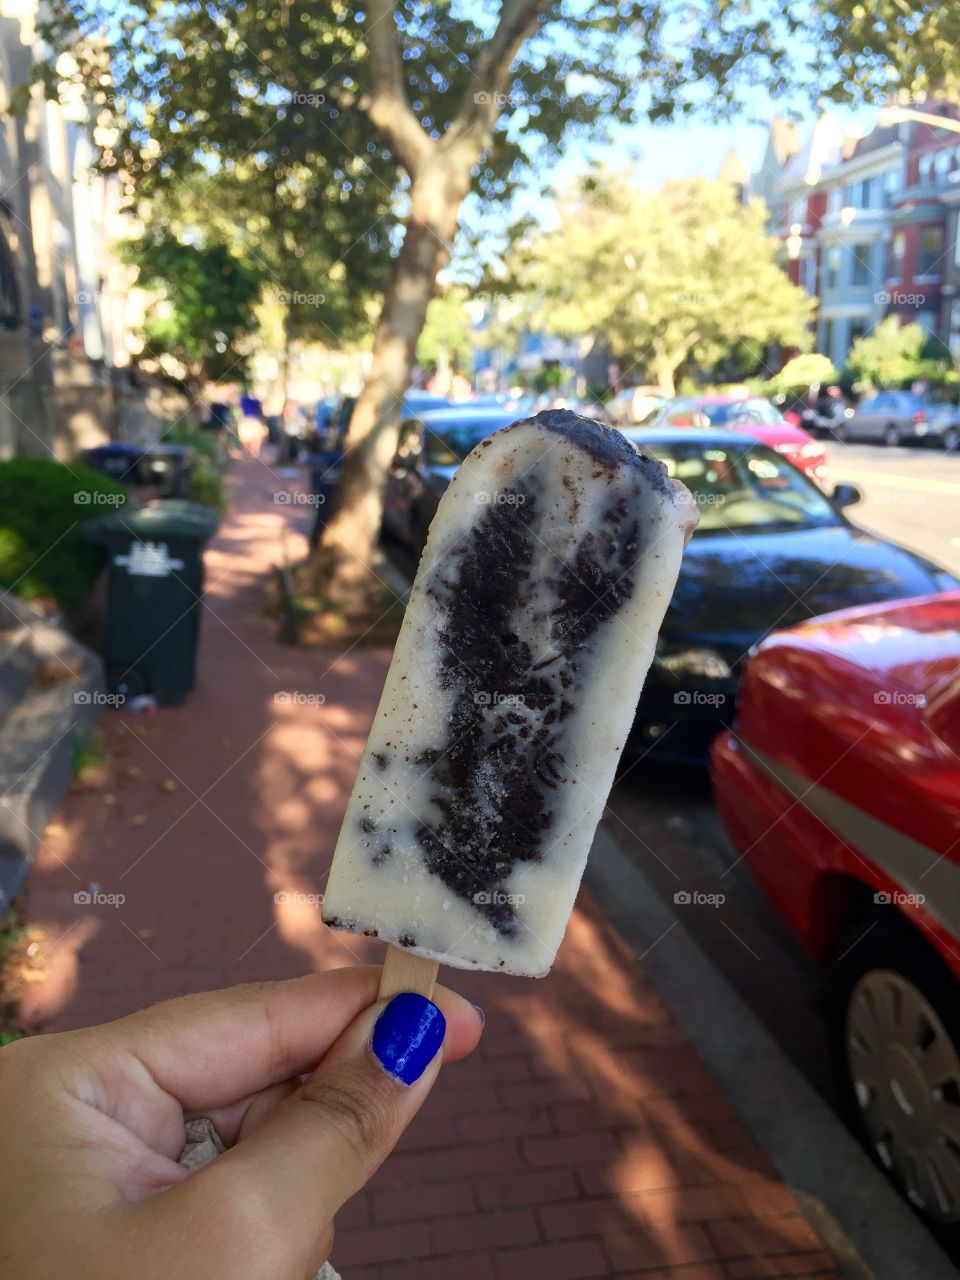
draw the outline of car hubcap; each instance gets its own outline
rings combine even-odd
[[[915,986],[900,975],[886,970],[866,973],[853,990],[847,1012],[846,1037],[848,1067],[864,1129],[881,1162],[912,1203],[931,1218],[944,1224],[960,1221],[960,1055],[932,1006]]]

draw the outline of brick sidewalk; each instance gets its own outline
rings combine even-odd
[[[583,893],[553,973],[541,982],[449,971],[447,981],[486,1009],[487,1025],[479,1053],[447,1071],[395,1155],[339,1217],[333,1261],[347,1280],[574,1280],[591,1277],[751,1280],[755,1277],[836,1277],[835,1264],[640,971],[623,941]],[[277,891],[321,892],[354,772],[389,660],[388,652],[358,648],[341,655],[280,646],[264,613],[263,580],[273,564],[303,555],[309,508],[273,504],[273,492],[289,485],[256,463],[235,466],[231,512],[210,551],[198,686],[185,707],[141,719],[111,712],[104,725],[110,760],[90,787],[70,793],[44,839],[28,884],[27,917],[47,931],[40,979],[29,984],[22,1013],[37,1028],[60,1029],[104,1020],[184,992],[379,958],[377,946],[327,931],[310,904],[273,902]],[[73,893],[91,884],[126,897],[121,908],[76,906]]]

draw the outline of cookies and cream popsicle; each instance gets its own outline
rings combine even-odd
[[[668,478],[662,464],[642,456],[616,431],[567,411],[549,411],[514,424],[483,440],[463,462],[440,503],[424,550],[378,710],[359,768],[324,896],[323,918],[328,925],[373,936],[450,965],[540,977],[548,971],[560,944],[677,577],[683,548],[697,522],[696,506],[686,488]]]

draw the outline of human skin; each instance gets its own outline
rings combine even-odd
[[[430,1091],[441,1066],[465,1057],[478,1043],[483,1017],[465,999],[442,987],[433,996],[447,1024],[441,1048],[410,1085],[383,1068],[371,1048],[374,1027],[389,1001],[376,1003],[379,968],[344,968],[285,982],[256,984],[174,1000],[99,1027],[20,1040],[0,1051],[0,1273],[8,1280],[47,1280],[58,1275],[77,1280],[307,1280],[331,1253],[334,1214],[380,1166]],[[211,1164],[191,1174],[177,1164],[184,1142],[184,1119],[209,1115],[228,1150]]]

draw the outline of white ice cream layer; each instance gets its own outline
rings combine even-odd
[[[677,577],[683,546],[697,519],[691,496],[651,461],[634,459],[621,435],[567,413],[552,413],[501,430],[477,447],[458,470],[436,513],[340,835],[324,899],[323,919],[336,926],[372,934],[451,965],[540,977],[548,971],[561,941]],[[498,673],[507,687],[485,687],[491,672]]]

